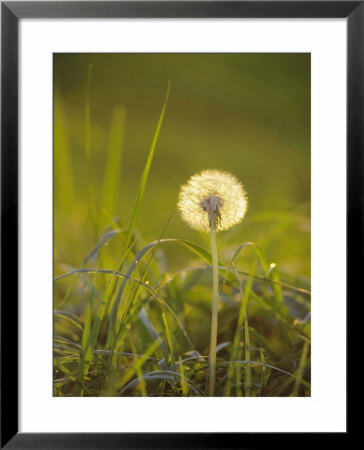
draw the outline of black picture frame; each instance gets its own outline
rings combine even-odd
[[[82,433],[18,433],[18,353],[14,349],[18,349],[18,264],[19,260],[18,229],[18,173],[18,80],[19,76],[18,61],[18,23],[21,18],[245,18],[346,18],[347,22],[347,271],[347,313],[349,300],[354,300],[362,275],[363,263],[358,263],[353,254],[362,256],[363,244],[363,193],[364,95],[364,1],[112,1],[77,1],[67,2],[27,1],[1,1],[1,239],[1,448],[30,449],[162,448],[261,448],[263,441],[271,443],[273,436],[269,434],[243,433]],[[310,438],[307,433],[300,437],[300,444],[308,443]],[[346,433],[338,433],[338,439],[348,436],[349,424]],[[292,441],[297,439],[297,435],[291,436]]]

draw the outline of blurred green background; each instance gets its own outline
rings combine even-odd
[[[179,188],[192,174],[203,169],[214,168],[229,171],[241,180],[248,194],[249,207],[245,220],[232,230],[217,234],[221,260],[227,260],[241,242],[254,241],[264,248],[270,262],[276,262],[286,281],[299,280],[308,287],[310,272],[310,54],[54,54],[54,255],[56,276],[66,270],[66,265],[79,267],[113,217],[127,228],[135,201],[139,182],[151,144],[165,96],[168,81],[171,80],[171,91],[146,190],[136,224],[136,230],[144,243],[158,239],[171,213],[175,209]],[[189,239],[208,248],[208,237],[190,229],[175,213],[163,236]],[[122,239],[117,235],[102,252],[104,268],[116,269],[122,251]],[[181,268],[191,255],[176,247],[175,251],[163,248],[170,267]],[[86,118],[90,117],[89,131]]]

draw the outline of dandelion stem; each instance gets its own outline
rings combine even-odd
[[[216,356],[217,334],[217,328],[218,316],[217,311],[219,295],[218,292],[218,261],[216,241],[215,230],[215,217],[209,217],[211,243],[212,265],[213,284],[212,291],[212,307],[211,330],[210,353],[210,362],[209,385],[209,396],[214,396],[215,391],[216,371]]]

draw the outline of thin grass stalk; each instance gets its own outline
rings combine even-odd
[[[261,361],[263,365],[261,376],[261,378],[259,394],[258,396],[260,397],[263,395],[267,380],[266,379],[265,374],[266,372],[265,361],[266,363],[263,349],[260,350],[260,355]]]
[[[181,356],[179,356],[179,366],[181,377],[181,381],[182,395],[184,396],[188,396],[188,389],[185,376],[183,362]]]
[[[296,377],[293,393],[292,392],[291,396],[296,397],[298,396],[300,384],[301,384],[302,380],[303,373],[308,352],[309,345],[309,341],[305,339],[303,350],[301,355],[299,367],[297,372]]]
[[[249,330],[248,323],[247,312],[245,309],[244,322],[245,346],[245,358],[247,363],[245,366],[245,371],[246,375],[245,380],[245,397],[250,397],[251,385],[251,374],[250,353],[250,349]]]
[[[231,366],[233,373],[235,369],[235,375],[236,385],[235,389],[236,393],[236,397],[242,397],[242,384],[243,386],[242,379],[242,373],[241,368],[237,365],[230,365],[229,370]],[[241,360],[243,359],[242,355],[243,351],[243,349],[239,344],[239,347],[237,351],[237,360]]]
[[[246,309],[248,302],[250,296],[252,292],[253,279],[257,263],[257,259],[255,258],[251,268],[249,278],[246,285],[244,290],[239,276],[239,273],[235,265],[233,267],[233,272],[238,282],[240,292],[241,296],[241,303],[236,330],[233,343],[233,347],[231,355],[231,361],[238,360],[240,352],[240,342],[245,318],[246,314]],[[240,369],[231,365],[228,370],[228,377],[225,390],[225,396],[230,396],[233,383],[234,373],[235,370],[237,378],[238,371],[240,375]],[[237,380],[236,384],[239,385],[239,381]],[[238,391],[241,388],[237,388]],[[246,346],[246,338],[245,341]]]
[[[169,97],[171,86],[170,80],[168,84],[164,102],[157,126],[148,156],[139,185],[137,196],[129,226],[127,235],[126,240],[124,253],[127,253],[134,229],[136,219],[144,193],[147,180],[149,175],[151,164],[153,159],[156,146],[160,132],[164,117]],[[118,265],[118,271],[122,270],[121,269],[121,264]],[[122,262],[124,258],[124,254],[123,253]]]
[[[87,335],[87,339],[83,336],[82,343],[83,341],[82,351],[78,371],[77,378],[78,382],[75,387],[73,394],[75,396],[82,396],[85,389],[84,383],[91,364],[93,359],[93,354],[97,341],[106,304],[105,297],[104,295],[98,307],[94,321],[92,327],[86,331]],[[94,300],[90,300],[90,305],[92,305]],[[90,309],[91,312],[91,306]]]
[[[146,385],[141,368],[142,367],[137,366],[136,369],[136,373],[139,380],[139,386],[142,398],[143,397],[147,397]],[[134,342],[131,338],[130,341],[130,345],[133,353],[136,354],[137,352]]]

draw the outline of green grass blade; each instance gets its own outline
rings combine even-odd
[[[72,323],[77,327],[82,330],[83,330],[84,323],[83,322],[79,317],[74,314],[67,311],[59,310],[55,310],[54,313],[55,316],[60,317],[66,319]]]
[[[53,340],[55,342],[56,342],[68,345],[74,348],[74,349],[81,350],[81,346],[75,342],[60,336],[54,335]]]
[[[94,247],[84,259],[81,266],[83,269],[88,262],[92,265],[96,260],[102,247],[113,237],[119,233],[123,231],[117,227],[111,230],[108,227],[99,238],[98,242]],[[62,299],[57,306],[58,309],[65,303],[67,302],[79,278],[75,276],[67,290],[65,295]]]
[[[123,388],[125,385],[143,365],[152,354],[157,350],[160,345],[163,339],[159,338],[153,342],[148,348],[142,356],[141,358],[137,359],[133,366],[128,369],[127,370],[124,375],[120,383],[119,389]]]
[[[143,355],[135,353],[125,352],[115,352],[115,355],[120,356],[131,357],[135,358],[139,358],[143,356]],[[96,355],[110,355],[112,351],[108,350],[103,350],[97,349],[99,350],[95,350],[92,352]],[[160,360],[157,358],[149,357],[148,359],[152,361],[158,362]]]
[[[300,361],[299,367],[297,371],[295,383],[293,392],[290,396],[297,397],[298,395],[300,386],[302,381],[303,373],[306,363],[307,356],[309,347],[309,341],[305,339]]]
[[[106,299],[104,295],[98,308],[91,330],[89,328],[82,340],[82,352],[77,378],[78,382],[75,387],[74,394],[76,396],[82,396],[84,388],[84,381],[89,369],[92,360],[93,352],[95,348],[102,320],[104,314],[104,310],[106,305]],[[87,318],[88,322],[90,319],[90,315]],[[90,302],[91,305],[91,299]]]
[[[138,316],[138,318],[148,331],[150,335],[153,339],[157,339],[158,338],[158,334],[148,317],[146,313],[145,308],[142,308],[139,313]]]
[[[106,229],[104,233],[100,236],[98,242],[90,252],[84,259],[82,266],[85,266],[89,261],[92,265],[94,263],[101,248],[113,237],[121,232],[121,230],[119,229]]]
[[[181,378],[181,382],[182,392],[183,396],[188,396],[188,388],[186,379],[184,371],[184,365],[181,356],[179,358],[179,366]]]
[[[245,313],[244,319],[244,323],[245,345],[245,358],[247,362],[247,364],[245,367],[246,371],[245,386],[245,395],[246,397],[250,397],[251,384],[252,377],[251,376],[250,353],[250,340],[249,333],[248,320],[247,313]]]
[[[235,261],[238,257],[241,251],[246,248],[252,247],[255,251],[260,261],[264,271],[266,273],[269,269],[268,263],[262,250],[262,249],[253,242],[246,242],[239,246],[238,248],[233,255],[233,256],[230,261],[228,266],[226,269],[223,281],[221,285],[220,291],[220,295],[221,293],[226,281],[229,274]]]
[[[58,353],[65,354],[63,353],[74,355],[78,355],[80,351],[79,349],[71,348],[67,346],[56,344],[53,345],[53,350],[57,352]]]
[[[143,375],[142,370],[140,366],[137,366],[136,369],[136,374],[138,378],[142,397],[147,397],[146,384],[144,378],[143,380]],[[132,341],[130,343],[132,351],[135,353],[136,353],[135,343]]]
[[[165,336],[167,341],[169,353],[170,361],[172,365],[174,365],[174,361],[173,354],[174,353],[173,348],[173,342],[172,337],[170,331],[165,313],[163,311],[162,316],[162,317],[165,329]]]
[[[144,194],[145,189],[151,166],[156,146],[160,132],[164,117],[167,105],[171,86],[169,81],[168,85],[164,103],[154,136],[152,142],[151,146],[139,185],[136,201],[134,207],[131,218],[126,239],[125,248],[125,253],[128,249],[133,232],[136,220]],[[118,270],[120,270],[120,265]]]
[[[92,289],[90,295],[90,299],[87,308],[82,338],[82,347],[83,351],[86,349],[87,343],[89,339],[91,330],[92,311],[94,300],[94,286],[92,286]]]
[[[238,280],[241,297],[241,303],[235,335],[234,337],[233,348],[231,355],[231,361],[237,360],[240,345],[241,335],[242,330],[244,322],[246,315],[246,310],[249,298],[251,293],[253,280],[253,276],[255,269],[256,263],[252,265],[251,275],[248,280],[244,291],[242,286],[241,281],[236,269],[234,272],[237,280]],[[230,396],[234,375],[235,370],[233,365],[230,365],[228,371],[228,378],[225,390],[225,396]],[[247,334],[247,330],[245,330],[245,347],[247,347],[247,338],[250,334]]]
[[[126,113],[125,108],[119,106],[113,109],[110,130],[106,165],[104,175],[102,197],[101,203],[105,210],[112,216],[114,216],[117,210],[117,200],[120,186],[122,165],[123,144],[125,131]]]

